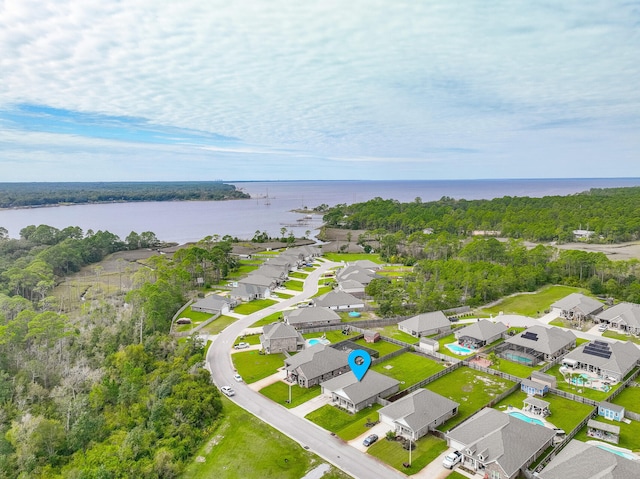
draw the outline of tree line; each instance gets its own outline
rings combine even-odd
[[[427,230],[438,233],[445,232],[458,236],[469,236],[475,231],[498,232],[500,236],[540,242],[547,241],[569,242],[574,239],[573,230],[586,229],[594,232],[591,241],[613,243],[640,239],[640,187],[593,189],[586,192],[567,196],[548,196],[540,198],[507,196],[490,200],[460,200],[444,197],[437,201],[423,202],[418,198],[408,203],[378,197],[366,202],[349,205],[343,204],[331,208],[323,217],[327,226],[350,229],[362,229],[387,233],[402,232],[407,235]]]
[[[190,200],[221,200],[250,198],[248,194],[239,190],[233,185],[217,182],[90,182],[82,183],[54,182],[52,183],[0,183],[0,208],[9,208],[33,206],[48,206],[64,204],[77,204],[111,202],[157,201]]]

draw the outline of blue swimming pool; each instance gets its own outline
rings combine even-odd
[[[458,344],[454,342],[455,343],[450,343],[445,345],[448,349],[456,354],[463,355],[470,354],[473,352],[471,349],[463,347]]]
[[[510,415],[524,421],[535,424],[539,425],[544,426],[543,422],[537,419],[533,418],[531,418],[519,412],[515,411],[514,412],[510,412],[509,415]]]
[[[330,344],[330,341],[326,339],[322,338],[317,338],[319,339],[313,338],[306,340],[307,346],[312,346],[318,344]]]
[[[602,449],[630,460],[636,460],[637,458],[638,457],[633,454],[625,453],[625,452],[608,447],[604,445],[599,444],[595,446],[601,449]]]
[[[308,343],[310,346],[317,344],[320,344],[321,342],[320,340],[316,339],[310,339],[309,338]]]

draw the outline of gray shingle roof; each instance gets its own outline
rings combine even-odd
[[[633,461],[577,440],[572,440],[539,474],[540,479],[583,479],[587,478],[608,479],[627,479],[640,477],[640,462]]]
[[[625,408],[622,406],[618,405],[605,401],[600,401],[599,406],[612,411],[620,413],[624,412]]]
[[[270,287],[275,281],[274,279],[269,277],[263,276],[259,274],[252,274],[238,281],[239,284],[246,284],[256,286],[266,287]]]
[[[619,435],[620,433],[620,427],[610,424],[598,421],[591,419],[589,419],[586,426],[596,429]]]
[[[573,293],[561,299],[551,305],[552,308],[557,308],[566,311],[571,311],[573,310],[578,311],[584,315],[588,315],[597,311],[603,307],[602,303],[592,298],[579,293]]]
[[[381,394],[388,389],[394,386],[399,385],[399,381],[369,369],[362,380],[358,381],[353,372],[349,371],[337,377],[321,383],[322,387],[328,390],[336,393],[349,399],[352,403],[357,404]]]
[[[300,341],[305,342],[301,335],[296,329],[289,325],[279,322],[264,325],[263,330],[263,336],[267,339],[280,339],[296,337]]]
[[[291,357],[285,360],[285,369],[288,371],[293,371],[297,369],[308,379],[312,379],[339,369],[348,365],[348,360],[349,352],[340,351],[323,344],[317,344],[311,346]]]
[[[221,311],[224,307],[229,305],[233,301],[229,298],[224,297],[217,295],[209,295],[204,298],[200,299],[193,304],[192,308],[194,307],[216,311]]]
[[[449,399],[427,389],[418,389],[418,390],[379,410],[379,413],[391,418],[392,420],[408,427],[414,431],[418,431],[459,406],[459,404]]]
[[[297,324],[301,324],[320,321],[336,322],[340,322],[341,320],[340,316],[334,311],[328,308],[322,307],[313,307],[309,308],[302,308],[289,311],[284,313],[287,322],[292,325]]]
[[[451,323],[447,318],[442,311],[436,311],[418,315],[410,318],[398,323],[398,326],[402,326],[418,332],[447,327],[450,327]]]
[[[478,454],[483,453],[484,458],[481,462],[486,463],[497,462],[509,477],[516,473],[525,463],[554,437],[555,432],[548,428],[527,422],[490,408],[485,408],[446,435],[450,438],[463,444],[474,452],[473,457],[477,459]]]
[[[599,320],[612,321],[620,322],[629,326],[636,327],[640,327],[640,305],[632,303],[622,302],[602,312],[595,317]]]
[[[501,322],[494,323],[487,320],[482,320],[460,329],[456,333],[457,337],[463,336],[467,336],[481,341],[485,341],[490,338],[491,338],[508,330],[505,324]]]
[[[352,295],[341,291],[335,291],[335,290],[319,297],[315,298],[314,302],[316,306],[327,307],[350,306],[363,304],[363,300],[359,299]]]
[[[591,365],[595,367],[615,372],[624,375],[632,368],[640,358],[640,349],[629,341],[625,342],[618,342],[608,343],[611,354],[609,358],[597,356],[590,354],[584,353],[584,350],[589,343],[586,343],[569,352],[564,359],[572,360]]]
[[[572,332],[555,327],[550,328],[539,325],[535,325],[528,328],[524,331],[506,340],[505,343],[518,345],[524,347],[533,349],[539,352],[552,355],[576,341],[576,337]],[[537,340],[523,338],[526,335],[530,337],[532,334],[536,335]]]

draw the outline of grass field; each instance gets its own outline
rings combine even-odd
[[[304,282],[292,279],[292,280],[285,282],[283,286],[287,289],[293,291],[301,291],[303,290]]]
[[[440,363],[413,353],[407,352],[388,360],[382,362],[375,365],[371,369],[384,375],[392,377],[400,382],[400,391],[444,369],[444,365]]]
[[[303,334],[303,337],[306,339],[318,338],[323,336],[333,344],[350,338],[361,333],[351,332],[348,334],[343,334],[341,329],[336,330],[329,331],[323,332],[319,332]]]
[[[376,443],[369,447],[368,452],[371,455],[376,457],[400,471],[408,475],[412,475],[418,472],[447,449],[446,441],[431,435],[428,435],[415,442],[415,449],[411,451],[412,461],[411,467],[405,468],[402,463],[409,463],[409,451],[404,449],[400,442],[392,441],[387,441],[384,437]]]
[[[485,314],[489,314],[498,315],[501,311],[505,314],[518,314],[533,317],[538,317],[544,314],[544,312],[552,304],[562,298],[572,293],[577,292],[587,293],[585,289],[557,285],[545,287],[532,294],[519,294],[505,299],[495,306],[480,310]]]
[[[253,259],[251,260],[240,260],[240,265],[237,270],[230,272],[227,279],[238,279],[246,276],[250,273],[258,269],[262,263],[262,261]]]
[[[372,328],[371,329],[379,332],[383,336],[390,337],[397,340],[405,342],[409,344],[415,344],[419,342],[419,338],[414,337],[399,330],[397,325],[390,325],[388,326]]]
[[[248,315],[261,310],[277,303],[278,302],[270,299],[259,299],[248,302],[240,304],[234,308],[234,312],[239,314]]]
[[[309,388],[303,388],[297,385],[291,385],[291,403],[288,403],[289,393],[289,385],[283,382],[279,381],[260,390],[259,392],[273,401],[287,408],[293,408],[321,394],[321,389],[319,385]]]
[[[389,342],[383,341],[379,341],[375,343],[368,343],[363,339],[358,339],[355,343],[377,351],[379,352],[379,358],[396,351],[402,348],[395,344]]]
[[[383,264],[384,262],[378,254],[354,253],[326,253],[322,256],[331,261],[338,262],[352,262],[362,260],[369,260],[375,263],[379,264]]]
[[[513,382],[479,371],[465,367],[461,367],[429,384],[426,388],[459,403],[458,414],[439,427],[442,432],[450,429],[472,415],[494,398],[514,385]]]
[[[557,427],[563,429],[568,433],[574,429],[593,409],[591,406],[573,401],[562,397],[551,394],[547,394],[542,400],[550,403],[551,416],[545,418]],[[509,405],[519,408],[523,407],[523,401],[527,398],[527,394],[521,391],[516,391],[495,405],[495,409],[502,411]]]
[[[629,386],[622,391],[613,401],[617,405],[623,406],[627,409],[633,412],[640,414],[640,386]]]
[[[341,438],[346,441],[353,439],[367,431],[364,423],[377,420],[378,416],[376,411],[382,407],[377,404],[366,408],[354,414],[350,414],[333,406],[327,404],[305,416],[305,418],[313,422],[323,428],[334,433]]]
[[[260,344],[260,334],[253,334],[249,335],[239,336],[240,337],[236,338],[236,342],[246,342],[251,345],[255,345]]]
[[[252,327],[258,327],[262,326],[281,320],[282,316],[282,312],[277,312],[269,315],[262,319],[257,321],[250,326]]]
[[[238,320],[237,318],[229,316],[222,315],[200,330],[201,333],[206,334],[217,334],[219,333],[228,326]]]
[[[301,279],[303,280],[307,278],[308,274],[309,273],[305,273],[296,271],[297,272],[289,272],[288,275],[290,278],[294,278]]]
[[[242,377],[246,383],[250,384],[271,375],[276,373],[278,369],[284,366],[285,355],[281,354],[265,355],[260,355],[258,351],[244,351],[232,354],[232,360],[235,368]]]
[[[293,295],[279,292],[274,292],[270,294],[281,299],[288,299],[292,297],[293,297]]]
[[[640,338],[634,335],[630,335],[610,330],[606,330],[602,335],[602,336],[622,341],[631,341],[636,344],[640,344]]]
[[[207,444],[198,451],[197,456],[203,458],[204,462],[192,462],[181,476],[182,479],[208,479],[213,477],[220,479],[267,478],[298,479],[325,461],[305,450],[297,443],[234,404],[229,400],[223,397],[224,416],[219,422]],[[322,479],[349,479],[348,475],[332,467],[330,472],[324,475]]]
[[[530,376],[531,372],[539,369],[543,366],[535,367],[531,367],[510,361],[503,358],[499,358],[498,364],[493,364],[489,367],[492,369],[516,376],[522,378],[527,378]]]
[[[320,288],[319,286],[317,293],[312,296],[312,298],[318,297],[328,293],[332,291],[334,288],[331,286],[321,286]]]

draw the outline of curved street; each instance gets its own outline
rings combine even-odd
[[[285,408],[273,402],[243,383],[236,383],[232,377],[235,373],[231,359],[230,352],[237,337],[250,325],[266,316],[282,310],[314,295],[318,290],[318,282],[322,274],[331,268],[341,264],[325,260],[318,268],[309,274],[304,283],[303,291],[291,298],[240,319],[223,330],[215,339],[207,352],[206,363],[216,386],[232,385],[237,394],[229,398],[243,408],[335,466],[356,478],[367,479],[375,477],[393,479],[406,478],[407,476],[379,461],[375,458],[352,447],[342,440],[307,420],[297,417]]]

